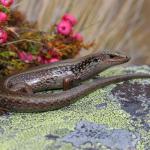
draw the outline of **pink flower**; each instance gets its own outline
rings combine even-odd
[[[52,59],[51,58],[49,62],[51,63],[60,61],[59,60],[58,58],[53,58]]]
[[[43,60],[41,56],[37,56],[36,59],[37,61],[41,63]]]
[[[77,24],[77,19],[73,16],[70,14],[65,14],[62,18],[62,20],[67,21],[73,26],[76,24]]]
[[[57,26],[57,32],[63,35],[69,35],[71,33],[72,29],[72,27],[69,22],[65,21],[62,20]]]
[[[83,36],[79,33],[77,33],[72,36],[72,37],[77,40],[81,42],[83,41]]]
[[[19,52],[18,55],[19,59],[20,59],[25,62],[28,63],[32,62],[33,61],[33,57],[32,54],[29,54],[23,51]]]
[[[42,63],[40,64],[45,64],[45,58],[42,56],[37,56],[36,58],[37,62]]]
[[[44,64],[55,63],[53,62],[58,62],[60,60],[57,58],[49,58],[51,59],[46,59],[44,60]]]
[[[47,64],[59,61],[59,58],[49,58],[49,59],[41,56],[37,56],[36,60],[40,63],[43,64]]]
[[[8,17],[6,13],[2,12],[0,12],[0,23],[7,21]]]
[[[49,61],[45,59],[44,61],[43,59],[43,64],[49,64],[51,62],[47,62]]]
[[[0,0],[3,6],[8,7],[12,5],[14,1],[15,0]]]
[[[0,44],[2,44],[6,42],[8,37],[7,34],[7,32],[1,29],[0,30]]]

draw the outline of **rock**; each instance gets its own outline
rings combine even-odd
[[[150,115],[149,111],[150,105],[149,98],[150,100],[150,80],[146,79],[132,81],[120,83],[116,85],[111,85],[106,87],[102,89],[97,90],[73,104],[68,107],[63,108],[59,110],[51,111],[43,113],[12,113],[7,116],[0,116],[0,149],[5,150],[13,150],[11,149],[20,150],[24,150],[28,149],[37,150],[45,149],[52,150],[68,150],[81,149],[86,150],[111,149],[117,149],[122,150],[126,148],[140,150],[148,150],[150,146],[150,138],[149,131]],[[138,67],[129,67],[125,68],[121,67],[112,68],[101,74],[104,76],[110,76],[120,74],[124,74],[130,72],[134,73],[135,72],[150,73],[150,68],[147,66],[142,66]]]

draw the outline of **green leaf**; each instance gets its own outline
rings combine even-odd
[[[2,11],[6,13],[9,13],[11,11],[6,7],[5,7],[2,5],[0,5],[0,11]]]
[[[29,48],[29,52],[30,52],[34,55],[38,54],[39,52],[39,47],[33,44],[30,44]]]
[[[0,57],[8,58],[11,57],[15,57],[16,55],[16,53],[11,51],[2,51],[4,52],[0,52]]]

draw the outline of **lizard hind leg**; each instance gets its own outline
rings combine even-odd
[[[33,94],[33,91],[31,86],[30,86],[26,83],[18,83],[9,88],[10,91],[13,92],[25,93],[29,94]]]

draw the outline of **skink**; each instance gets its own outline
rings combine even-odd
[[[116,83],[132,79],[141,78],[150,78],[150,74],[130,74],[111,77],[104,78],[100,79],[96,79],[92,82],[82,84],[71,88],[75,83],[79,83],[93,77],[104,70],[115,65],[118,65],[129,61],[131,59],[126,56],[115,53],[97,53],[92,55],[91,55],[78,59],[73,59],[51,64],[38,67],[7,78],[7,79],[1,82],[0,91],[0,108],[3,110],[7,110],[13,112],[41,112],[45,111],[58,109],[69,105],[73,103],[83,96],[84,96],[97,89],[102,88],[110,84]],[[41,91],[47,89],[52,89],[55,88],[63,88],[66,90],[59,93],[47,94],[30,93],[30,89],[34,92]],[[25,92],[21,89],[25,89]]]

